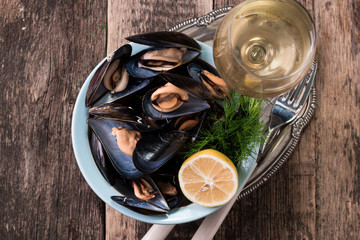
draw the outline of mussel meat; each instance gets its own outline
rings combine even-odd
[[[116,137],[116,139],[118,146],[121,151],[127,155],[132,156],[134,150],[137,143],[141,137],[141,133],[139,131],[133,130],[120,126],[118,127],[113,127],[112,130],[112,135]]]
[[[197,51],[191,50],[184,48],[177,48],[153,47],[144,50],[136,54],[130,58],[126,65],[126,69],[129,74],[134,77],[139,78],[151,78],[156,76],[160,73],[164,71],[168,71],[177,67],[181,65],[189,62],[201,54]]]
[[[162,112],[171,112],[179,108],[183,103],[188,101],[189,97],[187,92],[177,87],[170,83],[168,83],[154,91],[151,96],[151,102],[154,108],[159,111]]]
[[[106,86],[113,89],[114,83],[110,83],[108,80],[105,85],[104,81],[104,77],[107,76],[106,80],[111,78],[108,77],[112,77],[116,82],[122,82],[116,77],[118,72],[117,69],[119,68],[123,69],[124,64],[125,64],[131,55],[132,49],[131,45],[126,44],[121,47],[112,53],[103,64],[99,67],[90,81],[87,91],[85,99],[85,106],[88,107],[92,105],[103,96],[106,94],[107,90]],[[111,71],[107,71],[110,65],[111,67]],[[113,78],[113,74],[115,71],[117,72]],[[116,88],[117,83],[114,87]],[[116,62],[116,64],[113,63]],[[122,75],[124,74],[119,74]]]
[[[200,120],[198,116],[188,115],[187,115],[179,117],[176,121],[175,120],[174,127],[177,129],[181,131],[188,131],[192,129],[198,124],[199,124]]]
[[[115,59],[109,66],[104,76],[104,86],[113,93],[122,91],[127,87],[129,80],[129,75],[126,70],[125,67],[124,63],[122,63],[120,59]]]
[[[170,210],[168,205],[160,190],[153,180],[150,176],[145,175],[140,178],[136,179],[130,181],[125,179],[123,182],[117,184],[116,189],[124,196],[114,196],[110,198],[120,204],[127,207],[134,207],[134,210],[141,209],[151,210],[157,212],[166,212]]]
[[[229,88],[225,82],[219,75],[216,70],[212,66],[205,62],[202,63],[203,66],[194,63],[190,63],[187,68],[188,68],[189,75],[194,79],[203,83],[210,92],[213,97],[217,98],[221,98],[230,97],[229,92]]]
[[[116,170],[123,176],[130,179],[134,179],[139,177],[144,174],[135,167],[131,156],[122,151],[119,147],[115,137],[112,133],[114,128],[122,127],[127,129],[134,130],[130,125],[123,122],[115,121],[114,120],[98,118],[99,119],[88,118],[88,124],[100,140],[104,148]]]
[[[176,175],[164,174],[155,174],[153,177],[155,182],[159,189],[162,193],[163,196],[167,202],[170,209],[172,209],[180,205],[183,199],[183,195],[181,191],[178,187],[179,186]]]
[[[143,98],[142,104],[144,113],[152,118],[159,120],[173,118],[185,115],[196,113],[210,108],[210,105],[206,101],[196,97],[181,89],[171,84],[167,83],[164,87],[155,88],[146,93]]]
[[[187,50],[186,48],[179,48],[181,49],[173,48],[165,48],[156,50],[150,51],[148,51],[143,55],[140,58],[139,63],[139,67],[146,68],[155,71],[167,71],[178,66],[182,63],[183,56],[186,54]]]

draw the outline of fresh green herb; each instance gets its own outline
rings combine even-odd
[[[215,149],[227,155],[234,163],[238,167],[239,167],[243,159],[253,153],[254,149],[254,146],[258,145],[264,138],[263,129],[263,125],[260,119],[263,100],[246,97],[234,91],[231,91],[231,98],[225,100],[221,103],[224,113],[218,119],[218,112],[214,110],[210,110],[208,113],[207,124],[201,130],[195,142],[190,142],[185,149],[187,149],[186,158],[201,150],[207,148]]]

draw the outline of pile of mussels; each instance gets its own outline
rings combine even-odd
[[[179,187],[177,177],[178,166],[173,161],[187,141],[195,141],[209,108],[216,108],[221,115],[221,106],[216,103],[229,96],[229,90],[226,84],[219,76],[215,68],[208,63],[198,58],[201,48],[195,40],[181,33],[169,32],[156,32],[132,36],[125,39],[136,43],[148,45],[148,48],[132,56],[132,47],[128,44],[124,45],[111,54],[96,71],[90,82],[86,96],[85,105],[89,108],[88,112],[89,140],[92,153],[97,166],[106,180],[119,192],[121,196],[112,196],[112,200],[135,211],[148,214],[155,213],[163,213],[179,206],[186,202]]]

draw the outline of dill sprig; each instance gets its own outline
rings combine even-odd
[[[263,100],[246,97],[232,90],[230,99],[226,99],[221,103],[224,113],[218,118],[218,113],[213,109],[208,112],[207,122],[203,128],[200,131],[196,141],[188,143],[186,147],[186,158],[201,150],[207,148],[215,149],[227,155],[234,163],[238,167],[239,167],[243,159],[253,153],[255,145],[259,144],[264,139],[263,129],[263,125],[260,119]]]

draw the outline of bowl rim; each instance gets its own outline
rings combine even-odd
[[[86,121],[88,117],[88,108],[85,107],[85,96],[90,80],[96,71],[106,59],[106,56],[91,72],[87,77],[80,90],[75,103],[73,111],[72,120],[71,132],[73,149],[78,166],[83,176],[90,187],[101,200],[120,213],[132,218],[146,223],[167,225],[168,224],[180,224],[195,221],[219,210],[222,206],[210,208],[200,206],[195,204],[191,204],[187,206],[171,210],[166,214],[155,216],[151,216],[135,212],[113,201],[110,197],[119,194],[104,178],[95,163],[90,148],[88,138],[88,129]],[[250,176],[256,164],[256,157],[258,149],[255,149],[254,154],[245,159],[238,170],[239,180],[239,185],[237,193],[242,190]],[[202,48],[200,57],[215,66],[212,55],[212,48],[203,43],[199,42]],[[132,55],[144,49],[150,47],[145,45],[130,43],[133,47],[133,51]]]

